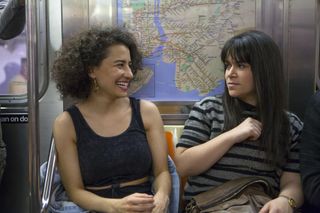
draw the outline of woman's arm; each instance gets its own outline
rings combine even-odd
[[[75,131],[71,117],[67,112],[63,112],[60,116],[58,116],[54,123],[53,132],[57,154],[58,169],[64,186],[71,200],[82,208],[102,212],[116,212],[139,211],[145,209],[149,209],[149,212],[153,207],[153,200],[152,196],[137,193],[126,197],[122,199],[109,199],[98,196],[84,189],[84,187],[80,171],[78,160],[78,156],[76,144],[76,136]],[[137,205],[142,204],[144,205]]]
[[[148,101],[141,100],[141,113],[144,125],[146,132],[149,145],[151,150],[153,163],[153,170],[155,178],[153,186],[156,193],[154,197],[156,206],[153,212],[163,212],[167,207],[169,203],[169,197],[171,189],[171,178],[168,169],[168,165],[167,160],[168,156],[167,145],[164,133],[163,124],[160,114],[156,106],[152,103]]]
[[[290,205],[295,205],[297,209],[299,207],[303,204],[303,195],[301,182],[299,173],[287,172],[283,172],[283,173],[280,180],[280,192],[278,197],[270,201],[266,204],[264,206],[259,213],[277,212],[286,213],[292,213],[294,209],[294,208]],[[293,202],[291,202],[290,199],[293,199]]]
[[[249,117],[236,127],[204,143],[190,148],[178,147],[176,151],[175,159],[176,166],[179,174],[184,177],[189,176],[193,176],[198,175],[202,173],[207,170],[214,164],[236,143],[242,142],[246,139],[255,140],[260,136],[261,132],[261,123],[254,119]],[[193,131],[197,131],[194,128]]]
[[[279,196],[283,195],[286,197],[292,198],[295,202],[297,208],[298,207],[302,206],[303,202],[303,194],[301,180],[300,175],[299,173],[289,172],[283,172],[283,173],[280,180],[280,192]]]

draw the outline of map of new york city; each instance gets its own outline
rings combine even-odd
[[[131,89],[135,96],[161,101],[177,101],[181,100],[188,101],[195,101],[200,99],[205,96],[217,94],[223,92],[223,68],[220,58],[220,51],[227,39],[240,32],[246,29],[251,29],[255,27],[255,18],[256,4],[255,0],[123,0],[118,2],[118,24],[123,24],[133,32],[138,40],[140,46],[144,57],[144,70],[137,76],[131,85]]]

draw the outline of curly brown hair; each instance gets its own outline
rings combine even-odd
[[[100,65],[103,60],[108,56],[108,50],[110,46],[117,44],[123,44],[129,49],[131,58],[132,65],[131,68],[134,76],[137,71],[142,69],[142,56],[138,48],[137,42],[132,34],[124,28],[120,27],[106,27],[108,28],[90,29],[82,32],[71,38],[61,47],[53,64],[52,73],[52,79],[56,82],[56,86],[62,97],[71,97],[80,100],[86,99],[89,95],[93,87],[93,81],[88,75],[91,69]]]

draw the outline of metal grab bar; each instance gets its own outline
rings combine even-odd
[[[54,139],[52,136],[51,142],[47,164],[47,169],[46,171],[44,183],[42,196],[41,199],[41,208],[40,212],[43,213],[47,212],[48,209],[51,196],[52,187],[54,179],[54,173],[56,166],[56,156]]]
[[[38,68],[38,51],[39,53],[38,45],[39,41],[38,40],[39,31],[38,22],[38,1],[34,0],[26,0],[26,24],[27,46],[28,79],[27,83],[28,111],[28,168],[28,172],[29,212],[39,212],[41,204],[39,181],[39,171],[40,153],[39,146],[40,148],[39,137],[39,97],[38,93],[39,89]]]

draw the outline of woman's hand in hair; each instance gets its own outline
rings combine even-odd
[[[234,134],[235,134],[237,138],[237,142],[239,143],[247,139],[252,140],[256,140],[260,137],[262,129],[262,125],[260,121],[257,120],[250,117],[248,117],[237,126],[231,130],[230,131]]]

